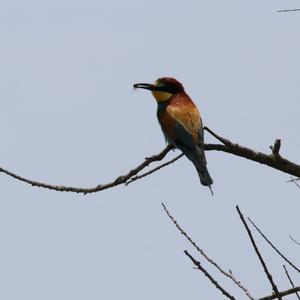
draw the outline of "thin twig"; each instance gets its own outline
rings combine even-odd
[[[208,132],[218,140],[225,145],[230,145],[231,143],[230,141],[218,135],[210,129],[209,128],[205,126],[204,129],[205,130]]]
[[[285,271],[285,273],[289,281],[293,288],[295,287],[295,286],[291,278],[285,265],[283,265],[283,267]],[[299,300],[300,300],[300,297],[298,293],[297,292],[295,293],[298,299]]]
[[[290,176],[291,179],[287,181],[287,183],[295,181],[299,181],[300,179],[300,177],[295,178],[291,177]]]
[[[290,260],[277,249],[274,245],[258,227],[248,216],[248,219],[252,225],[257,231],[264,239],[279,255],[293,268],[300,273],[300,269],[295,266]]]
[[[299,176],[298,178],[294,178],[291,176],[289,177],[292,178],[288,181],[286,182],[290,183],[288,182],[293,182],[300,190],[300,185],[296,182],[299,180],[300,180]]]
[[[192,239],[184,230],[178,223],[168,210],[164,203],[162,203],[163,208],[169,218],[180,232],[191,244],[200,254],[222,274],[233,281],[240,289],[242,289],[249,299],[254,300],[254,298],[250,293],[248,289],[242,285],[240,281],[235,278],[231,270],[230,273],[229,273],[223,270],[216,262],[206,255],[206,253],[201,249],[198,246]]]
[[[226,296],[228,298],[232,300],[235,300],[235,297],[234,297],[230,294],[223,288],[220,285],[208,272],[207,270],[203,268],[199,261],[197,261],[186,249],[184,252],[186,256],[188,256],[195,266],[207,277],[216,288],[220,290],[222,294]]]
[[[263,297],[258,299],[259,300],[271,300],[276,299],[280,297],[284,297],[295,293],[300,291],[300,286],[293,288],[283,291],[279,292],[276,296],[276,294],[271,294],[273,295]]]
[[[172,159],[167,162],[160,165],[152,169],[151,170],[140,175],[135,176],[131,178],[130,179],[130,180],[125,183],[126,186],[135,181],[142,178],[147,176],[157,171],[162,168],[167,166],[173,163],[183,156],[185,155],[182,152],[181,154]]]
[[[296,8],[298,9],[291,9],[279,10],[276,12],[291,12],[300,11],[300,8]]]
[[[250,229],[249,228],[245,220],[243,215],[238,206],[236,206],[236,208],[237,210],[241,220],[247,232],[253,247],[260,261],[266,275],[270,283],[275,294],[275,296],[276,294],[279,300],[282,297],[278,296],[279,292],[277,287],[273,280],[272,276],[267,267],[266,264],[263,259],[255,242]]]
[[[161,161],[173,147],[169,144],[165,149],[158,154],[152,156],[145,159],[146,160],[135,168],[131,170],[126,174],[118,177],[113,181],[109,183],[105,184],[100,184],[94,187],[90,188],[85,188],[66,186],[61,186],[63,185],[58,186],[31,180],[20,176],[15,174],[0,167],[0,172],[4,173],[16,179],[31,185],[61,192],[71,192],[87,194],[90,193],[94,193],[126,183],[128,180],[150,164],[155,161]]]
[[[300,246],[300,243],[294,239],[291,235],[289,235],[290,239],[299,246]]]

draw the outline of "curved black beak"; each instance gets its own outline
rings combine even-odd
[[[137,83],[132,86],[136,89],[139,88],[146,89],[151,91],[156,89],[155,85],[146,83]]]

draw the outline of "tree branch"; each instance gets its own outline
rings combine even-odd
[[[291,12],[300,11],[300,8],[296,8],[298,9],[291,9],[279,10],[276,12]]]
[[[153,162],[162,160],[173,147],[169,144],[164,150],[157,154],[145,159],[145,161],[124,175],[118,177],[110,183],[102,184],[98,184],[97,186],[89,188],[76,187],[60,185],[53,185],[25,178],[12,172],[0,167],[0,173],[3,173],[15,179],[37,187],[44,188],[61,192],[72,192],[85,194],[98,192],[107,189],[123,184],[129,183],[132,181],[143,178],[174,162],[182,156],[175,158],[170,162],[164,164],[142,175],[135,177],[137,174]],[[248,159],[268,166],[281,171],[300,178],[300,165],[294,163],[286,159],[279,155],[280,143],[275,141],[273,153],[269,154],[262,153],[232,142],[218,135],[208,128],[204,128],[223,144],[205,144],[204,147],[206,151],[220,151],[228,153]]]
[[[220,145],[222,144],[209,144],[205,145],[205,150],[214,150],[226,152],[238,156],[260,163],[268,166],[297,177],[300,177],[300,165],[294,163],[288,160],[277,154],[267,154],[253,150],[251,149],[232,142],[227,139],[222,138],[214,133],[212,135],[222,142],[227,144]],[[205,128],[208,132],[212,133],[211,129]],[[275,141],[275,144],[278,144],[278,142]],[[279,153],[279,146],[278,151]]]
[[[295,293],[300,291],[300,286],[297,287],[293,288],[291,288],[291,289],[279,292],[276,296],[276,294],[272,294],[272,295],[260,298],[257,300],[271,300],[276,299],[280,297],[284,297]]]
[[[184,252],[186,256],[188,256],[196,267],[207,277],[216,288],[220,290],[222,294],[226,296],[228,298],[232,300],[235,300],[235,297],[234,297],[230,294],[223,288],[220,285],[208,272],[207,270],[203,268],[199,261],[198,261],[191,255],[189,253],[186,249]]]
[[[256,254],[258,257],[260,261],[264,271],[271,285],[275,295],[279,300],[281,300],[281,296],[279,296],[279,292],[277,287],[274,281],[273,280],[272,276],[267,267],[266,264],[263,259],[255,242],[251,232],[245,220],[243,215],[238,206],[236,206],[236,208],[240,217],[241,220],[247,232],[251,242]]]
[[[179,231],[191,244],[207,261],[211,264],[222,274],[226,277],[230,279],[241,289],[242,289],[249,299],[254,300],[254,298],[250,293],[248,289],[244,286],[242,284],[233,274],[232,271],[227,272],[225,271],[212,259],[202,250],[184,230],[178,223],[174,217],[171,214],[163,202],[162,204],[163,208],[169,218],[174,224],[175,226]]]
[[[292,287],[295,288],[294,282],[293,281],[289,273],[288,272],[288,271],[285,265],[283,265],[283,267],[285,271],[285,273]],[[299,296],[298,292],[295,292],[296,296],[297,296],[298,300],[300,300],[300,296]]]
[[[251,232],[245,220],[245,219],[238,206],[235,206],[238,212],[243,224],[244,225],[257,255],[272,286],[274,294],[259,298],[258,300],[266,300],[281,299],[286,296],[293,294],[299,295],[296,293],[300,291],[300,286],[296,287],[295,288],[285,267],[286,273],[290,281],[293,286],[293,288],[283,291],[279,291],[273,280],[272,276],[268,270],[264,261],[257,247]],[[168,216],[182,235],[184,235],[188,240],[196,249],[206,260],[214,265],[221,273],[230,278],[243,290],[250,299],[254,299],[249,293],[247,289],[242,286],[236,279],[231,277],[231,272],[229,274],[224,271],[211,259],[203,252],[186,232],[182,228],[175,219],[170,213],[164,204],[162,203],[163,208]],[[193,257],[186,249],[184,252],[191,260],[196,267],[210,280],[212,284],[224,294],[227,298],[231,299],[235,299],[232,295],[228,293],[225,289],[221,287],[217,281],[210,275],[206,269],[204,269],[200,262]]]
[[[253,221],[248,217],[248,219],[252,225],[263,238],[277,253],[280,257],[281,257],[293,268],[298,272],[300,273],[300,269],[293,264],[290,260],[277,249],[273,244]]]
[[[130,178],[125,184],[126,186],[135,181],[150,175],[155,172],[162,168],[163,168],[173,163],[184,155],[182,152],[181,154],[172,159],[167,162],[160,165],[152,169],[151,170],[140,175],[136,175],[136,176]]]
[[[59,185],[61,186],[52,185],[45,183],[40,182],[27,179],[11,172],[0,167],[0,172],[7,174],[9,176],[33,186],[44,188],[61,192],[70,192],[81,193],[85,194],[98,192],[107,189],[126,183],[127,181],[153,162],[160,161],[166,156],[169,151],[173,149],[174,146],[168,145],[165,149],[158,154],[146,158],[144,162],[139,165],[135,168],[131,170],[126,174],[118,177],[113,181],[109,183],[105,184],[100,184],[94,187],[90,188],[84,188],[67,186]]]

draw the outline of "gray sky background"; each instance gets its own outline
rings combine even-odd
[[[107,182],[135,167],[145,157],[159,152],[165,145],[156,117],[156,103],[146,91],[133,92],[132,84],[136,82],[151,82],[162,76],[173,76],[180,80],[201,111],[204,123],[219,134],[243,145],[266,152],[277,137],[282,139],[282,155],[299,164],[299,127],[300,13],[276,13],[278,9],[300,7],[299,1],[156,1],[95,1],[89,0],[23,1],[1,1],[0,8],[0,99],[1,166],[26,177],[49,183],[87,187]],[[237,203],[247,216],[251,217],[289,258],[299,265],[300,248],[289,239],[289,234],[300,240],[299,224],[300,190],[293,184],[287,184],[288,175],[243,159],[223,153],[209,152],[207,156],[209,169],[214,181],[214,197],[201,185],[192,164],[186,159],[133,184],[86,196],[39,189],[0,175],[0,298],[5,300],[128,299],[223,299],[222,295],[192,265],[182,252],[186,249],[203,261],[169,221],[161,207],[163,201],[180,223],[199,245],[225,269],[229,269],[258,297],[272,292],[235,210]],[[290,287],[282,268],[283,263],[258,236],[259,246],[281,290]],[[216,278],[241,300],[245,297],[233,285],[218,274]],[[292,271],[291,275],[299,284],[299,276]],[[216,142],[207,133],[206,142]]]

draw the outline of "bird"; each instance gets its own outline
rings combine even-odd
[[[202,185],[209,187],[212,194],[213,194],[211,186],[214,183],[207,168],[207,163],[204,150],[204,133],[203,124],[198,110],[196,106],[185,90],[182,84],[174,78],[170,77],[163,77],[156,80],[153,84],[147,83],[137,83],[132,86],[136,89],[145,89],[151,91],[157,103],[157,117],[167,143],[182,151],[185,156],[193,163],[198,173]]]

